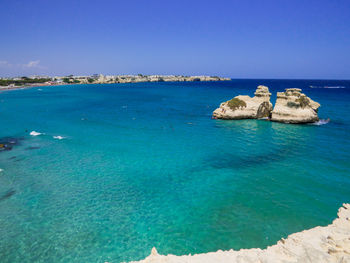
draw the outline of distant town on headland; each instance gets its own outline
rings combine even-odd
[[[72,84],[101,84],[124,83],[151,82],[158,82],[201,81],[223,81],[230,80],[230,78],[227,78],[215,76],[193,76],[171,75],[144,75],[140,74],[136,75],[112,75],[94,74],[89,76],[76,76],[72,75],[66,76],[57,76],[53,77],[47,76],[35,76],[25,77],[4,78],[0,78],[0,89],[10,89],[22,87],[37,86],[61,85]]]

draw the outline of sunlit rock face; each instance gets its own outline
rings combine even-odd
[[[271,115],[271,120],[273,121],[287,123],[309,123],[316,122],[319,120],[317,112],[320,104],[312,100],[308,97],[305,94],[301,93],[301,89],[292,88],[294,89],[288,89],[284,92],[277,92],[277,98],[276,103]]]
[[[252,97],[245,95],[240,95],[228,101],[221,103],[220,107],[216,109],[213,113],[213,117],[219,119],[253,119],[266,118],[270,117],[272,109],[272,105],[270,101],[271,94],[267,86],[259,85],[254,94],[256,96]]]

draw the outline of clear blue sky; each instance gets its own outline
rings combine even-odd
[[[101,0],[97,1],[87,0],[12,0],[1,1],[0,32],[0,76],[43,74],[57,75],[102,73],[107,74],[181,74],[188,75],[199,74],[218,75],[236,78],[315,78],[350,79],[350,0],[224,0],[207,1],[159,0]]]

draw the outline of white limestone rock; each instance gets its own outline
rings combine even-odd
[[[305,94],[301,93],[301,89],[292,88],[294,89],[288,89],[284,92],[278,92],[276,101],[275,106],[272,112],[271,119],[273,121],[287,123],[311,123],[316,122],[319,120],[317,112],[320,104],[312,100],[308,97]]]
[[[254,95],[255,95],[252,99],[250,96],[242,95],[237,96],[231,100],[221,103],[220,107],[216,109],[213,113],[213,117],[219,119],[252,119],[269,118],[272,110],[272,105],[270,99],[271,94],[267,86],[259,85]]]

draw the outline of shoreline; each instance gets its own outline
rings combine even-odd
[[[35,88],[42,87],[61,86],[80,85],[102,85],[121,84],[125,84],[144,83],[161,83],[164,81],[146,81],[140,82],[136,81],[134,82],[125,82],[105,83],[74,83],[54,84],[46,84],[48,83],[26,86],[28,85],[20,86],[9,87],[7,86],[0,86],[0,93],[4,91],[20,90],[25,89]],[[199,82],[220,82],[229,81],[231,80],[225,79],[220,80],[200,81],[198,81]],[[168,82],[176,83],[181,82],[185,83],[189,82],[198,82],[197,81],[165,81]]]
[[[337,212],[338,217],[328,226],[319,226],[289,235],[286,239],[283,238],[274,245],[270,246],[265,249],[256,248],[248,249],[242,249],[238,251],[231,250],[227,251],[218,250],[217,252],[213,252],[191,255],[176,256],[171,254],[167,255],[159,255],[155,247],[151,250],[151,255],[140,261],[133,261],[129,263],[201,263],[228,262],[232,263],[239,262],[279,262],[283,263],[292,262],[346,262],[350,262],[350,204],[344,204]]]
[[[42,87],[59,86],[65,86],[63,85],[50,85],[46,84],[44,85],[40,85],[26,86],[10,87],[1,87],[0,85],[0,93],[4,91],[9,91],[18,90],[34,88]],[[72,84],[68,84],[66,85],[70,85]]]

